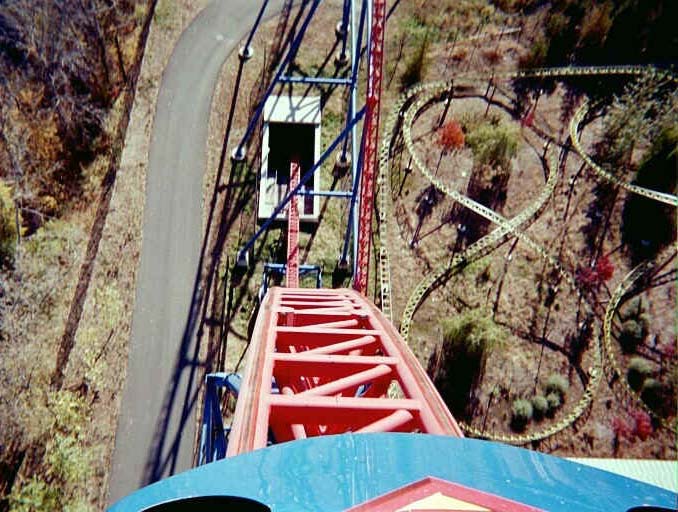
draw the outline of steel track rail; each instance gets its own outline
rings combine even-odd
[[[678,207],[678,197],[674,195],[645,188],[625,182],[618,177],[606,171],[593,160],[587,153],[583,147],[580,140],[580,125],[589,110],[589,106],[588,102],[584,102],[577,110],[571,119],[569,125],[570,139],[575,150],[597,177],[613,185],[620,187],[627,191],[674,207]]]
[[[416,153],[411,136],[411,127],[423,108],[442,93],[451,90],[453,85],[450,81],[415,86],[400,97],[385,123],[386,136],[382,142],[379,165],[379,276],[382,307],[389,318],[392,313],[390,262],[387,245],[391,205],[390,188],[390,141],[399,117],[404,118],[402,129],[407,150],[417,168],[434,185],[454,200],[497,225],[496,229],[455,256],[446,264],[425,277],[415,288],[409,298],[402,315],[400,331],[407,342],[414,315],[426,296],[443,280],[464,268],[468,264],[491,252],[511,237],[516,237],[546,260],[581,297],[585,298],[571,275],[539,245],[524,234],[525,229],[540,215],[552,195],[558,180],[557,167],[549,157],[549,174],[546,185],[537,198],[515,217],[507,219],[454,190],[432,175]],[[593,365],[589,370],[589,380],[582,396],[565,418],[541,431],[523,435],[511,435],[481,431],[473,426],[461,423],[462,428],[471,435],[516,444],[522,444],[549,437],[573,424],[590,405],[603,374],[601,336],[594,334]],[[494,76],[505,79],[626,75],[639,76],[649,73],[668,73],[641,66],[609,66],[605,67],[577,67],[540,69],[527,72],[506,73]],[[570,124],[570,133],[575,149],[599,178],[615,183],[629,191],[668,204],[678,204],[676,197],[622,182],[601,169],[582,149],[578,136],[580,123],[588,109],[585,103],[576,113]],[[485,81],[489,77],[476,75],[465,75],[455,81]],[[610,322],[604,322],[603,337],[607,345],[611,346]],[[590,305],[584,300],[585,308],[590,312]],[[403,108],[409,101],[410,107],[403,112]]]

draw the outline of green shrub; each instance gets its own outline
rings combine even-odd
[[[0,265],[5,264],[11,264],[13,261],[18,232],[16,228],[15,207],[13,200],[11,188],[0,181]]]
[[[49,467],[49,471],[51,475],[68,484],[75,485],[81,484],[87,480],[91,472],[91,465],[92,463],[90,453],[82,445],[80,439],[72,435],[65,435],[57,433],[50,445],[50,449],[47,454],[46,461]]]
[[[9,503],[10,509],[14,512],[29,512],[41,510],[45,511],[50,510],[61,510],[63,505],[60,490],[56,487],[48,484],[34,476],[28,481],[24,483],[15,483],[9,496]]]
[[[521,431],[525,429],[526,426],[532,418],[533,414],[533,407],[530,401],[523,399],[518,399],[513,402],[512,407],[511,428],[517,431]]]
[[[553,392],[546,394],[546,398],[548,405],[548,415],[552,415],[561,407],[562,403],[561,396],[557,393]]]
[[[462,112],[458,115],[458,120],[466,134],[473,132],[481,126],[481,125],[488,124],[495,126],[499,124],[502,119],[496,112],[492,111],[488,112],[486,116],[484,110],[475,110],[469,109],[469,110]]]
[[[644,325],[642,321],[631,319],[625,321],[622,325],[621,331],[618,339],[623,352],[627,354],[635,352],[638,346],[643,340],[645,335],[644,330]]]
[[[545,388],[547,394],[553,393],[557,394],[562,403],[566,394],[569,389],[569,384],[568,380],[564,376],[557,374],[551,374],[547,380]]]
[[[440,39],[440,29],[428,20],[426,11],[415,11],[412,15],[405,19],[402,24],[401,29],[406,32],[409,40],[420,41],[428,37],[431,41],[436,42]]]
[[[651,378],[647,378],[642,382],[641,397],[644,403],[651,409],[656,412],[661,412],[665,399],[665,390],[663,385],[658,380]]]
[[[652,375],[653,371],[651,363],[647,360],[641,357],[633,357],[629,362],[627,372],[627,380],[632,389],[638,391],[642,386],[646,378]]]
[[[493,320],[485,309],[480,308],[467,311],[442,322],[443,340],[441,345],[436,348],[429,361],[428,372],[443,398],[453,414],[458,417],[464,417],[469,403],[469,395],[481,378],[488,353],[496,347],[505,338],[505,333]]]
[[[154,22],[163,30],[169,31],[178,22],[176,21],[178,12],[174,2],[168,1],[159,1],[154,13]]]
[[[532,405],[534,418],[538,420],[544,417],[548,412],[549,408],[549,404],[546,398],[542,395],[537,395],[532,398],[531,403]]]
[[[478,126],[467,134],[466,141],[473,153],[475,159],[478,164],[493,166],[498,167],[505,171],[510,170],[510,162],[517,152],[519,136],[519,131],[515,125],[504,122],[499,122],[498,124],[488,123],[484,123]]]

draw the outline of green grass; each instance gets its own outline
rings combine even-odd
[[[164,30],[169,30],[176,24],[177,10],[176,12],[177,7],[174,1],[168,0],[160,0],[157,5],[154,14],[154,21],[157,25],[159,27]]]

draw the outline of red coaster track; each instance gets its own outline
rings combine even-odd
[[[360,194],[358,240],[358,252],[353,287],[362,294],[366,293],[368,281],[368,275],[372,229],[372,219],[374,195],[374,185],[377,163],[380,113],[380,99],[381,95],[384,47],[384,32],[386,17],[385,0],[373,0],[372,5],[373,9],[372,14],[371,37],[366,105],[365,131],[362,178]]]
[[[354,432],[416,432],[462,436],[460,429],[424,371],[393,326],[382,313],[359,293],[346,289],[307,289],[271,288],[262,304],[249,348],[249,358],[229,439],[227,457],[264,447],[270,442],[282,442],[314,436]],[[398,383],[400,398],[388,398],[387,393],[393,382]]]
[[[286,268],[287,276],[287,287],[292,288],[299,288],[299,265],[298,258],[299,222],[298,197],[294,196],[289,202],[288,211],[288,225],[287,264]],[[300,165],[298,159],[293,159],[290,163],[290,171],[289,190],[294,190],[299,183]]]

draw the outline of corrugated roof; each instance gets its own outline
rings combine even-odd
[[[597,458],[567,458],[569,460],[614,473],[660,487],[678,493],[678,461],[651,460],[645,459],[619,459]]]

